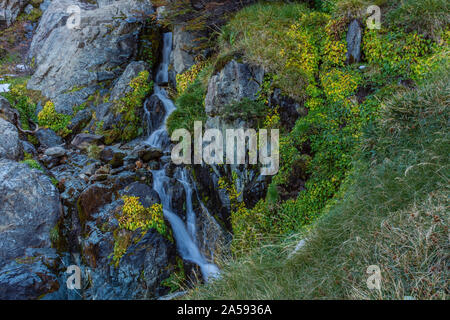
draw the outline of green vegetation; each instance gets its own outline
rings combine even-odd
[[[167,121],[167,126],[170,136],[174,130],[183,128],[193,133],[194,121],[201,121],[204,123],[206,120],[206,115],[204,106],[204,102],[206,93],[206,88],[200,80],[196,79],[193,83],[186,88],[178,97],[175,102],[177,108],[169,117]]]
[[[103,134],[105,137],[105,143],[110,144],[116,141],[129,141],[142,134],[143,130],[141,126],[141,119],[140,114],[142,111],[142,106],[146,97],[151,91],[153,87],[153,83],[149,79],[149,71],[144,70],[135,78],[130,83],[130,87],[133,89],[123,97],[118,100],[114,101],[114,110],[117,116],[120,116],[120,120],[111,130],[104,130],[100,124],[97,125],[97,132]]]
[[[314,11],[302,4],[260,3],[243,9],[223,28],[218,40],[219,52],[215,65],[221,65],[235,57],[264,66],[270,73],[264,84],[258,102],[266,103],[271,88],[278,87],[286,94],[303,103],[309,114],[299,118],[290,132],[280,127],[280,171],[272,180],[265,199],[260,200],[254,208],[247,208],[237,191],[235,178],[219,180],[219,187],[226,190],[231,202],[231,220],[234,236],[232,245],[233,259],[224,262],[223,278],[190,293],[191,298],[259,299],[340,298],[369,298],[402,299],[405,295],[420,298],[446,298],[445,247],[449,244],[446,237],[448,168],[448,135],[446,131],[448,99],[448,28],[433,12],[443,3],[439,1],[405,1],[400,3],[381,1],[372,4],[381,5],[388,18],[381,30],[365,30],[363,40],[363,63],[346,65],[346,30],[351,17],[364,17],[367,2],[355,0],[339,1],[315,1]],[[432,8],[425,15],[436,18],[436,29],[429,33],[400,17],[401,12],[423,7],[427,2]],[[371,291],[366,288],[367,266],[378,264],[382,270],[384,285],[382,291]],[[278,127],[281,121],[276,111],[266,115],[265,126]],[[301,238],[308,238],[306,246],[288,260],[288,256]],[[254,106],[238,114],[239,119],[259,113]]]
[[[133,238],[136,244],[142,236],[150,229],[154,229],[168,240],[173,242],[173,238],[170,229],[166,226],[163,215],[162,204],[153,204],[150,208],[145,208],[140,202],[138,197],[127,196],[123,196],[121,200],[125,201],[120,214],[118,217],[119,223],[119,228],[114,231],[114,238],[115,240],[112,260],[115,266],[118,266],[120,260],[125,253],[127,249],[132,242]],[[137,230],[141,231],[141,235],[138,240],[133,236],[133,232]]]
[[[191,292],[189,298],[216,299],[298,299],[324,298],[401,299],[408,295],[418,299],[447,299],[448,275],[446,267],[446,249],[448,245],[448,187],[449,177],[448,156],[450,149],[448,127],[449,81],[448,68],[441,73],[421,84],[417,90],[409,90],[393,96],[385,101],[375,128],[365,136],[355,169],[338,196],[332,201],[314,226],[284,240],[258,249],[248,256],[228,263],[222,273],[222,278]],[[376,264],[381,268],[382,278],[381,290],[369,290],[366,285],[366,267]],[[291,257],[289,255],[302,237],[307,239],[304,247]]]
[[[48,101],[38,115],[39,125],[43,127],[50,128],[58,134],[63,137],[65,137],[71,133],[71,130],[67,128],[72,119],[72,115],[67,115],[56,112],[53,102]]]

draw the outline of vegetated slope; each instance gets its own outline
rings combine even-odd
[[[272,76],[263,86],[269,96],[271,86],[280,87],[287,94],[304,102],[309,111],[307,116],[300,118],[290,132],[282,131],[280,152],[281,170],[274,179],[266,197],[250,210],[241,205],[232,213],[235,257],[225,262],[221,279],[191,291],[189,298],[214,299],[296,299],[319,298],[367,298],[402,299],[407,295],[419,299],[445,299],[448,294],[448,172],[448,106],[449,102],[448,71],[448,23],[435,13],[447,5],[440,0],[427,1],[407,1],[397,4],[391,1],[379,1],[387,17],[381,30],[365,30],[363,37],[363,68],[358,68],[361,64],[345,65],[345,36],[348,17],[365,7],[365,1],[325,1],[335,5],[315,11],[298,4],[259,4],[243,9],[224,27],[219,39],[220,52],[215,65],[216,70],[236,54],[271,71]],[[365,281],[370,275],[365,272],[370,265],[380,266],[382,279],[381,290],[369,290]],[[426,3],[426,17],[434,20],[425,25],[407,19],[407,12],[413,14]],[[307,180],[296,198],[285,197],[294,193],[290,177]],[[292,255],[300,239],[305,239],[307,244]]]
[[[223,270],[222,278],[207,286],[198,288],[191,293],[191,298],[212,299],[297,299],[320,298],[368,298],[403,299],[406,295],[419,299],[445,299],[448,295],[448,211],[448,186],[449,172],[448,157],[450,150],[448,127],[450,94],[448,69],[426,81],[417,89],[394,96],[385,103],[377,129],[367,138],[375,143],[375,155],[361,157],[341,196],[337,198],[310,232],[293,236],[280,243],[263,246],[250,256],[232,262]],[[369,276],[366,272],[369,265],[378,265],[381,270],[381,290],[369,290],[365,282]],[[306,245],[290,258],[288,257],[301,237],[307,237]]]

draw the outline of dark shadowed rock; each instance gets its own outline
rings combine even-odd
[[[149,207],[154,204],[160,202],[160,199],[158,193],[149,186],[145,184],[137,182],[133,183],[128,186],[122,191],[124,195],[139,197],[139,200],[144,207]]]
[[[58,136],[53,130],[49,129],[41,129],[36,133],[36,137],[38,140],[41,146],[45,148],[49,148],[62,145],[64,142],[61,137]]]
[[[0,94],[0,118],[1,118],[11,123],[14,123],[14,119],[16,118],[18,119],[19,118],[19,114],[17,110],[12,108],[8,100],[2,96]]]
[[[95,143],[96,144],[102,140],[104,136],[98,135],[83,133],[82,133],[75,136],[71,143],[72,146],[81,150],[86,150],[90,145]]]

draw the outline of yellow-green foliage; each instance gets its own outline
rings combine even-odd
[[[149,208],[145,208],[140,202],[138,197],[127,196],[123,196],[124,205],[122,210],[122,214],[119,219],[119,227],[125,229],[132,231],[139,229],[145,230],[154,229],[164,236],[168,236],[168,229],[164,221],[162,205],[160,204],[154,204]]]
[[[176,77],[177,91],[178,95],[181,95],[188,87],[188,86],[192,85],[201,71],[207,66],[208,62],[206,61],[201,61],[203,62],[199,62],[194,65],[188,70],[181,74],[177,74]]]
[[[61,114],[55,111],[54,102],[48,101],[38,115],[39,125],[51,129],[60,135],[64,137],[72,132],[67,128],[71,121],[71,116],[69,115]]]
[[[380,66],[386,76],[398,75],[406,77],[411,76],[412,67],[419,62],[420,58],[432,53],[432,42],[415,32],[411,33],[405,33],[401,31],[373,30],[369,30],[365,32],[363,39],[363,51],[368,62]]]
[[[132,90],[125,95],[125,96],[114,102],[114,109],[117,115],[121,116],[120,122],[111,130],[103,132],[105,136],[105,142],[109,144],[118,140],[129,141],[142,134],[143,130],[141,126],[141,122],[140,113],[145,99],[152,89],[152,83],[149,79],[149,71],[144,70],[135,78],[129,83]]]
[[[356,91],[358,84],[358,80],[355,75],[348,72],[342,71],[338,69],[334,69],[332,70],[321,74],[320,78],[324,93],[328,98],[331,102],[335,102],[340,101],[351,95]]]

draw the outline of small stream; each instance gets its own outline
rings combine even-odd
[[[200,268],[204,280],[206,281],[219,275],[219,270],[217,266],[208,262],[196,244],[196,217],[192,202],[193,189],[185,169],[181,170],[178,179],[182,184],[185,190],[186,196],[186,225],[172,209],[172,199],[167,191],[169,186],[170,180],[166,175],[165,170],[168,164],[161,169],[152,171],[153,177],[153,188],[159,195],[163,208],[165,218],[170,222],[179,253],[184,260],[197,264]],[[170,142],[166,128],[166,121],[169,116],[176,108],[173,102],[168,98],[167,93],[161,86],[168,83],[168,69],[172,47],[172,33],[168,32],[163,34],[163,45],[162,60],[159,66],[155,77],[154,92],[153,96],[158,97],[164,107],[165,115],[160,127],[155,130],[151,133],[146,141],[148,145],[168,151],[170,150]],[[150,116],[149,110],[145,110],[147,118]]]

